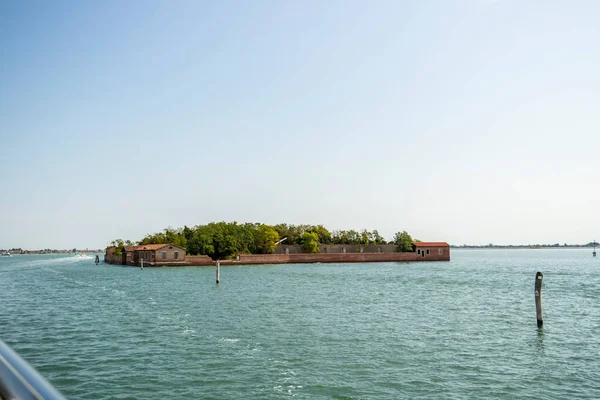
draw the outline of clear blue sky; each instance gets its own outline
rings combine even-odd
[[[406,230],[421,240],[444,240],[453,243],[583,243],[600,238],[600,110],[599,2],[491,0],[433,1],[141,1],[2,1],[0,9],[0,247],[47,248],[102,247],[115,238],[136,240],[164,228],[220,221],[323,224],[330,229],[377,229],[389,240],[397,230]]]

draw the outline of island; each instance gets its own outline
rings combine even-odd
[[[259,223],[214,222],[206,225],[200,225],[190,228],[186,226],[178,229],[168,228],[160,232],[147,235],[137,242],[119,239],[113,240],[106,248],[104,259],[107,264],[162,266],[190,266],[215,265],[218,259],[220,264],[274,264],[297,263],[395,262],[424,261],[450,261],[450,245],[445,242],[425,242],[413,239],[407,231],[400,231],[395,234],[393,240],[387,241],[376,231],[337,230],[331,232],[322,225],[296,225],[286,224],[270,225]]]

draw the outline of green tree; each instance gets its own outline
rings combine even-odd
[[[160,233],[148,234],[139,242],[140,245],[157,244],[166,244],[167,242],[165,235],[163,233],[159,232]]]
[[[116,239],[111,242],[111,245],[116,247],[114,251],[113,250],[113,255],[120,256],[118,255],[122,255],[122,253],[124,250],[124,241],[121,239]]]
[[[309,232],[305,232],[302,238],[302,247],[304,252],[307,253],[317,253],[320,251],[319,248],[318,235],[315,233]]]
[[[287,243],[292,243],[290,232],[290,230],[287,224],[278,224],[273,226],[273,228],[277,231],[280,238],[283,239],[281,238],[287,237]]]
[[[276,246],[276,244],[279,240],[279,234],[273,227],[263,224],[258,227],[256,237],[256,247],[257,251],[261,254],[269,254],[273,253]]]
[[[195,230],[190,228],[186,226],[185,225],[182,231],[183,236],[185,237],[188,242],[193,238],[195,231]]]
[[[363,229],[360,234],[360,244],[367,245],[373,243],[372,235],[373,234],[365,229]]]
[[[332,235],[332,244],[350,244],[348,233],[347,231],[343,230],[339,231],[338,229],[338,231],[334,231]]]
[[[360,235],[357,231],[353,230],[349,230],[351,231],[348,231],[348,238],[349,244],[357,245],[361,243],[361,239]]]
[[[164,232],[165,243],[172,243],[178,246],[185,248],[187,247],[187,240],[183,233],[183,229],[179,229],[167,228]]]
[[[232,255],[238,254],[241,252],[240,249],[241,248],[239,240],[236,236],[230,234],[226,234],[223,239],[223,240],[220,244],[219,252],[220,256],[224,257],[228,257]]]
[[[397,251],[402,252],[408,252],[413,251],[413,238],[405,231],[395,233],[393,242],[396,246]]]
[[[310,232],[315,233],[318,235],[318,240],[320,244],[330,244],[332,240],[332,237],[330,232],[322,225],[317,225],[310,228]]]
[[[374,230],[372,233],[374,244],[385,244],[386,242],[385,238],[382,237],[377,230]]]
[[[158,233],[148,234],[137,243],[142,245],[151,244],[163,244],[172,243],[186,248],[188,254],[193,255],[201,254],[210,256],[214,259],[221,259],[238,254],[272,253],[274,249],[274,243],[283,238],[287,238],[286,243],[300,245],[308,252],[318,252],[318,244],[341,244],[350,245],[383,244],[386,240],[376,231],[370,232],[363,230],[359,232],[355,230],[328,231],[323,225],[302,225],[280,224],[273,226],[257,223],[242,223],[212,222],[206,225],[199,225],[191,228],[186,225],[182,228],[168,228]],[[118,239],[111,243],[117,247],[116,252],[120,252],[124,244],[129,246],[132,242]]]
[[[288,242],[291,244],[297,244],[301,245],[303,240],[303,232],[300,226],[289,225],[289,232],[290,236],[288,238]]]
[[[212,241],[212,237],[208,234],[200,230],[196,230],[193,235],[188,241],[188,246],[187,250],[190,255],[205,255],[212,256],[215,252],[215,250]]]

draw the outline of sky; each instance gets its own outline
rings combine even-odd
[[[269,0],[243,1],[7,1],[0,2],[0,248],[101,248],[116,238],[138,240],[148,233],[218,221],[306,224],[322,224],[330,229],[376,229],[390,241],[395,232],[405,230],[420,240],[475,244],[586,243],[600,238],[600,146],[599,1],[441,0],[435,1]]]

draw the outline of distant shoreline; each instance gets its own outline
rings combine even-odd
[[[104,253],[104,250],[84,250],[73,252],[74,251],[56,250],[52,250],[48,251],[44,250],[17,250],[13,249],[11,250],[0,250],[0,253],[7,251],[12,255],[70,255],[87,254]]]
[[[496,246],[492,247],[466,246],[449,246],[453,250],[459,250],[463,249],[468,250],[538,250],[547,249],[556,250],[585,249],[589,249],[593,250],[595,248],[592,246],[587,246],[583,245],[581,246],[570,246],[566,247],[562,246],[561,247],[543,246]]]

